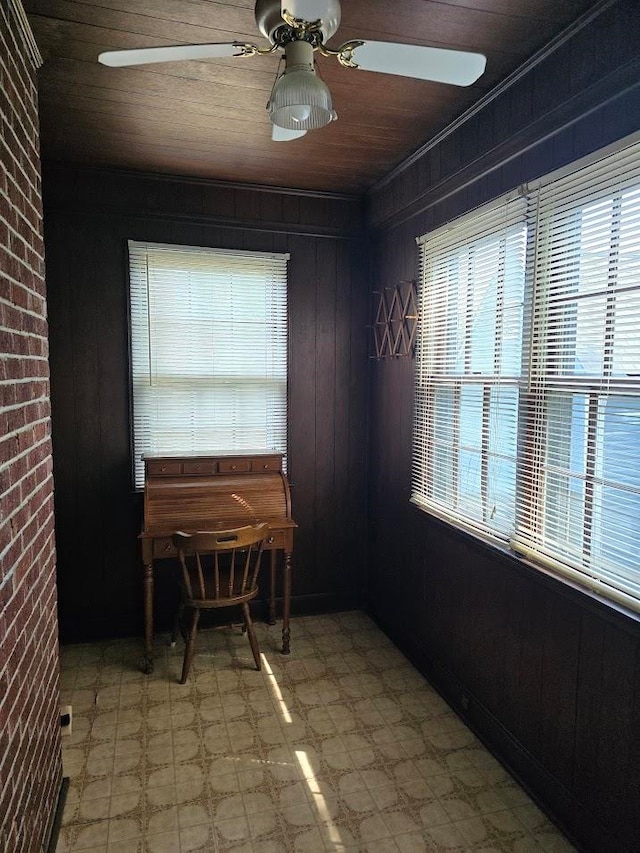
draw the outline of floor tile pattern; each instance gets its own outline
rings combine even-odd
[[[516,853],[564,853],[573,849],[409,662],[364,613],[349,613],[292,619],[292,654],[286,658],[279,653],[280,626],[256,625],[263,659],[262,673],[254,670],[248,641],[239,629],[201,630],[190,680],[183,686],[177,683],[184,647],[170,648],[166,637],[157,638],[155,673],[147,677],[140,672],[141,642],[116,641],[66,647],[61,650],[62,702],[73,706],[72,734],[63,738],[64,770],[71,782],[56,853],[282,853],[338,851],[417,853],[424,851],[512,851]]]

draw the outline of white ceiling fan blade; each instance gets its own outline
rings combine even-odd
[[[468,86],[477,80],[485,70],[486,57],[482,54],[423,46],[373,41],[367,41],[353,50],[353,59],[360,69],[463,86]]]
[[[241,46],[236,43],[217,43],[211,44],[181,45],[102,52],[98,57],[98,61],[104,65],[116,67],[187,60],[230,57],[242,54]]]
[[[299,138],[305,135],[307,131],[305,130],[293,130],[284,128],[274,124],[272,126],[272,141],[291,141]]]
[[[333,0],[281,0],[281,9],[282,13],[287,12],[295,18],[301,20],[308,22],[313,22],[321,19],[325,22],[330,14],[334,18],[336,11],[335,7],[338,6],[338,24],[339,22],[339,5]]]

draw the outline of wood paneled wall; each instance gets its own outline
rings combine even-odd
[[[129,418],[127,239],[230,248],[289,252],[290,369],[289,374],[289,473],[296,530],[294,553],[293,612],[353,606],[361,601],[366,549],[367,288],[360,201],[352,197],[293,193],[122,173],[75,171],[52,165],[44,173],[46,263],[49,303],[56,522],[61,639],[141,634],[142,577],[136,538],[141,526],[141,496],[132,490]],[[170,594],[160,580],[158,592],[160,624],[170,615]]]
[[[381,625],[439,687],[484,740],[500,755],[582,848],[597,853],[640,850],[640,620],[530,566],[526,562],[460,532],[410,505],[413,362],[409,359],[387,359],[373,364],[371,388],[369,608]],[[545,174],[640,128],[640,19],[636,2],[612,3],[600,16],[462,126],[375,188],[370,197],[370,216],[374,234],[374,287],[388,285],[418,274],[415,237],[531,178]]]

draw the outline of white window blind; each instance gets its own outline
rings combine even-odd
[[[434,232],[421,242],[420,324],[417,353],[412,492],[412,500],[434,512],[507,541],[513,526],[517,439],[518,387],[521,363],[522,317],[526,239],[526,202],[518,196],[461,219]]]
[[[286,272],[288,255],[177,246],[129,241],[131,332],[131,360],[133,399],[133,432],[136,487],[143,486],[142,454],[216,454],[267,451],[286,452],[287,394],[287,297]]]
[[[531,294],[530,377],[521,399],[521,466],[514,548],[544,558],[596,589],[627,603],[640,602],[640,145],[634,145],[542,187],[530,200],[529,219],[536,224],[533,260],[535,273]]]
[[[640,143],[634,141],[561,175],[544,179],[521,200],[502,202],[469,215],[421,239],[420,327],[417,354],[412,501],[462,527],[509,543],[518,552],[640,612]]]

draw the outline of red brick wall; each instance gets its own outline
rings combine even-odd
[[[2,122],[0,172],[0,847],[1,853],[39,853],[45,846],[61,783],[57,628],[48,354],[37,115],[36,69],[19,18],[19,9],[13,0],[0,0],[0,118]]]

